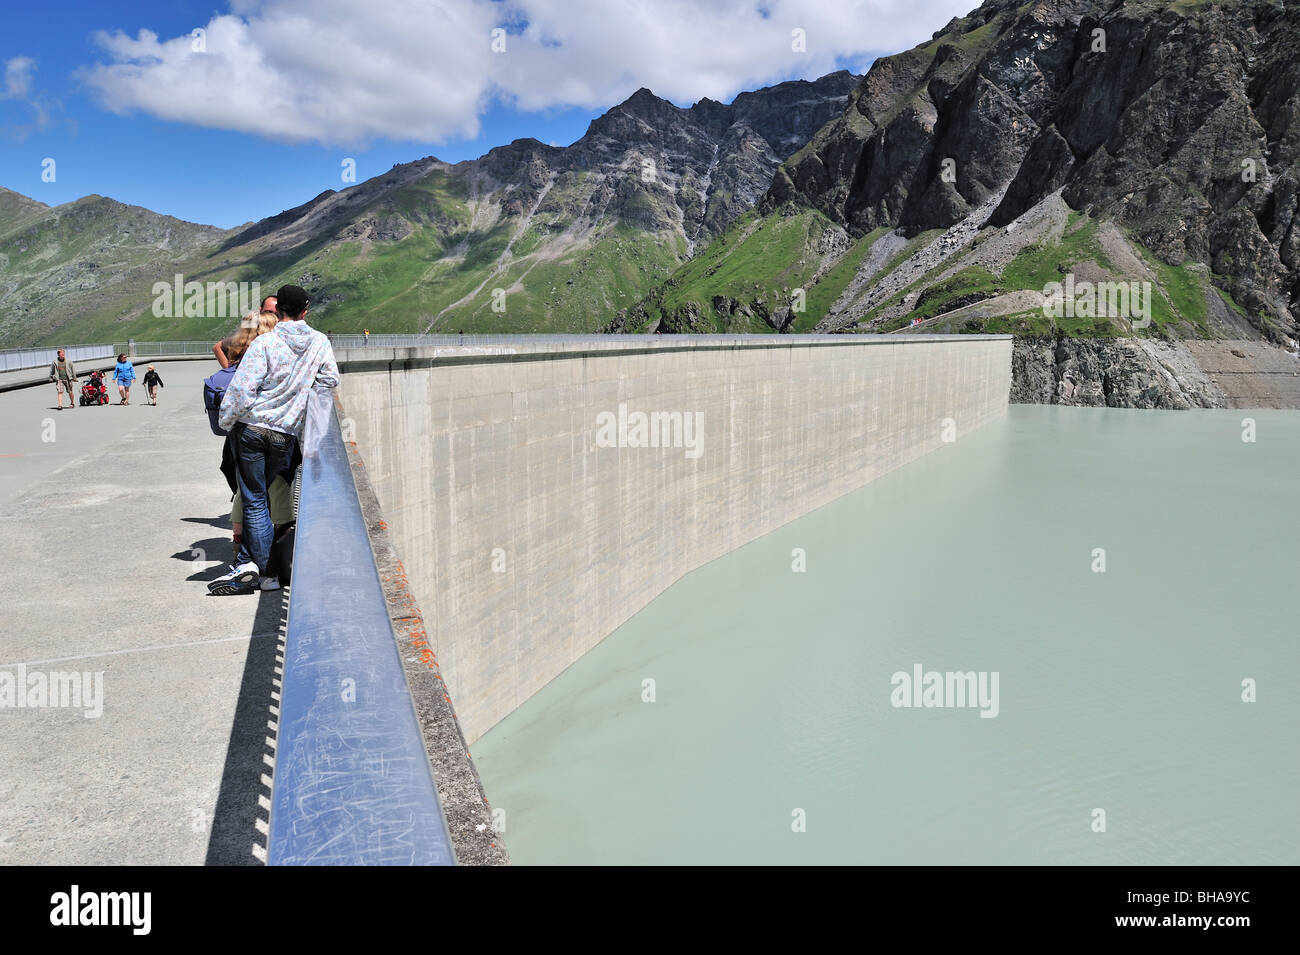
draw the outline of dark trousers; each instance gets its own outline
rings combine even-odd
[[[267,489],[272,479],[289,465],[296,441],[293,436],[258,426],[238,423],[232,433],[243,512],[243,528],[240,548],[236,558],[236,564],[254,562],[264,576],[268,574],[274,531],[269,512]]]

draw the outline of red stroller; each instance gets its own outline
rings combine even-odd
[[[82,386],[79,401],[82,406],[95,405],[106,405],[109,401],[109,397],[102,372],[95,370],[90,373],[88,381]]]

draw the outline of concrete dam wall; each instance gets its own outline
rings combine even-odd
[[[1006,413],[1013,341],[1007,336],[774,336],[653,336],[547,340],[502,338],[487,344],[339,350],[343,435],[355,440],[420,608],[466,739],[471,743],[684,574]]]

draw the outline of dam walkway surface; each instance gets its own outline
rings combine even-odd
[[[231,557],[230,492],[218,469],[222,440],[210,433],[199,395],[201,380],[218,366],[210,360],[171,363],[156,408],[137,386],[131,404],[56,411],[54,386],[0,393],[0,500],[0,575],[5,583],[0,641],[0,864],[259,864],[264,858],[276,721],[276,670],[287,600],[283,591],[224,598],[209,596],[205,585]],[[46,685],[49,693],[17,699],[3,693],[25,677],[28,685]]]

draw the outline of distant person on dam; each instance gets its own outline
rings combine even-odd
[[[214,344],[212,350],[221,368],[228,368],[236,360],[231,357],[231,348],[235,335],[233,334]],[[262,317],[273,317],[278,319],[277,308],[277,300],[275,296],[267,296],[261,304],[258,315]],[[252,328],[254,323],[250,322],[250,316],[246,317],[241,325],[241,329]]]
[[[236,462],[244,524],[240,546],[230,571],[208,584],[211,594],[223,595],[278,589],[278,578],[269,572],[274,531],[269,508],[269,484],[293,457],[304,422],[312,388],[334,389],[339,383],[339,373],[331,345],[323,334],[310,328],[305,320],[311,299],[301,287],[284,285],[277,293],[279,322],[271,332],[255,338],[244,354],[220,404],[219,426],[230,432]]]
[[[62,410],[63,404],[63,398],[66,392],[71,407],[77,407],[76,388],[77,377],[74,363],[66,357],[65,349],[58,349],[56,359],[51,363],[49,375],[50,380],[56,384],[58,404],[58,410]]]
[[[147,390],[150,406],[156,406],[157,402],[157,390],[165,385],[155,369],[154,365],[150,364],[143,379],[143,382]]]
[[[118,357],[112,376],[118,387],[120,398],[119,405],[129,405],[130,390],[136,379],[134,365],[129,361],[126,353],[120,353]]]

